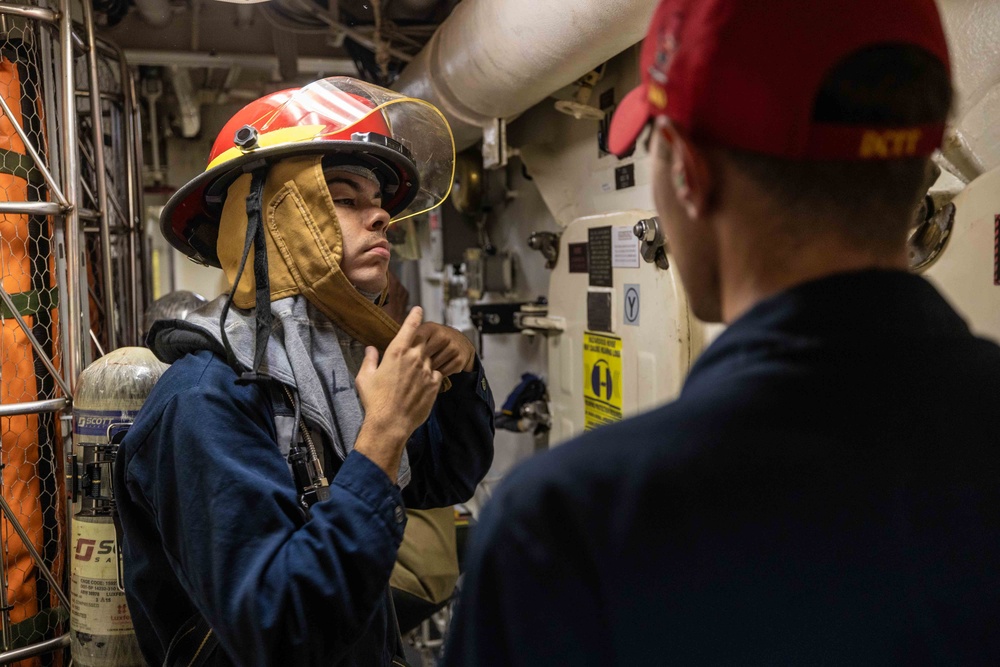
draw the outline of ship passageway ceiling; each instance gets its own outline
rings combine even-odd
[[[302,84],[324,76],[351,75],[388,85],[419,51],[459,0],[381,0],[377,7],[372,0],[275,0],[248,5],[214,0],[132,0],[127,10],[99,17],[101,36],[122,46],[130,63],[139,69],[140,78],[150,77],[167,82],[160,103],[162,110],[161,119],[177,119],[193,97],[197,104],[244,103],[278,89]],[[175,90],[175,80],[190,81],[191,91]]]
[[[133,64],[190,69],[197,99],[217,101],[232,92],[232,101],[247,101],[272,90],[330,75],[359,75],[389,86],[403,73],[396,86],[427,97],[445,110],[462,112],[465,121],[495,107],[510,119],[527,109],[510,110],[511,99],[522,98],[532,104],[583,75],[595,64],[579,59],[579,49],[565,48],[580,64],[580,72],[572,71],[571,62],[555,68],[550,57],[568,37],[553,21],[532,21],[531,12],[546,14],[548,6],[516,0],[382,0],[377,17],[373,0],[342,0],[331,7],[325,0],[275,0],[249,6],[213,0],[134,0],[138,2],[117,25],[102,28],[103,36],[124,47]],[[957,94],[951,125],[971,163],[986,171],[1000,165],[1000,0],[938,0],[950,45]],[[492,62],[495,69],[529,67],[535,50],[549,74],[557,70],[564,80],[550,82],[557,87],[547,91],[502,90],[525,81],[523,72],[487,78],[502,84],[451,85],[454,81],[434,81],[443,76],[459,80],[480,70],[475,57]],[[586,34],[586,52],[609,55],[608,48],[623,50],[621,31],[605,26],[583,26],[577,32]],[[474,46],[497,42],[497,26],[520,22],[530,21],[534,31],[510,36],[511,63],[497,62],[497,50]],[[627,0],[624,4],[645,23],[656,0]],[[520,20],[480,22],[484,8],[499,13],[516,12]],[[574,24],[588,20],[584,8],[591,0],[573,3]],[[471,143],[479,129],[466,125],[455,132]],[[447,38],[427,45],[439,27]],[[627,20],[630,42],[641,36]],[[593,13],[593,22],[607,21],[606,11]],[[477,19],[457,30],[455,25],[465,17]],[[551,25],[553,35],[538,34],[538,28]],[[433,99],[442,90],[455,99]],[[456,59],[463,59],[469,71],[464,74]],[[437,46],[433,59],[426,56],[430,48]],[[454,61],[448,59],[445,47],[454,53]]]

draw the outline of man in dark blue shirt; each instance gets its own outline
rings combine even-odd
[[[946,42],[933,0],[846,0],[838,2],[735,0],[661,0],[643,47],[640,86],[623,100],[612,123],[609,147],[623,155],[650,126],[654,194],[671,253],[698,317],[730,325],[695,364],[677,401],[632,419],[598,429],[527,462],[508,476],[484,511],[474,540],[445,665],[875,664],[994,664],[1000,660],[1000,414],[1000,348],[976,337],[930,283],[908,272],[906,237],[928,183],[928,157],[941,141],[951,97]]]
[[[344,76],[265,96],[241,110],[219,135],[207,171],[175,194],[160,218],[165,235],[179,250],[225,270],[232,291],[180,320],[155,323],[146,340],[161,360],[172,364],[155,386],[121,446],[115,468],[127,600],[143,655],[150,664],[198,666],[301,665],[387,667],[401,652],[388,584],[406,522],[405,508],[445,507],[468,499],[492,463],[493,400],[473,345],[456,330],[423,320],[418,307],[399,326],[383,312],[390,252],[385,230],[391,222],[440,204],[449,189],[454,147],[445,120],[430,106]]]

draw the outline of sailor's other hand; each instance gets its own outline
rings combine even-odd
[[[423,310],[416,306],[407,316],[395,338],[389,343],[380,363],[376,348],[368,347],[356,381],[356,386],[366,416],[354,448],[380,466],[391,479],[395,481],[402,452],[408,438],[427,418],[437,396],[443,376],[434,368],[427,350],[426,337],[420,333]]]
[[[431,360],[432,367],[444,376],[449,376],[460,371],[468,372],[474,369],[476,355],[475,348],[471,341],[459,331],[449,326],[425,321],[418,329],[418,334],[425,338],[427,352]]]
[[[401,325],[406,318],[409,299],[409,292],[403,285],[398,278],[392,271],[388,271],[387,301],[383,309],[396,323]]]

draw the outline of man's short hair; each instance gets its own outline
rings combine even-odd
[[[738,169],[759,183],[763,191],[783,205],[803,223],[791,232],[834,231],[863,247],[876,247],[898,244],[909,227],[913,212],[928,187],[928,159],[922,158],[870,161],[808,161],[779,158],[733,149],[718,149]],[[920,48],[906,45],[884,45],[864,49],[848,57],[834,68],[826,78],[815,101],[813,115],[815,120],[829,123],[910,126],[943,122],[949,113],[953,93],[948,68],[939,60]],[[837,228],[816,228],[820,220],[835,221]]]

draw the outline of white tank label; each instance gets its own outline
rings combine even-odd
[[[109,436],[113,434],[116,428],[130,427],[139,409],[94,410],[77,407],[74,412],[74,420],[73,429],[76,445],[99,445],[103,446],[108,444]]]
[[[90,523],[85,520],[73,519],[73,551],[71,565],[71,623],[74,631],[97,635],[124,635],[133,633],[131,619],[124,594],[117,586],[117,552],[114,525],[110,523]]]

